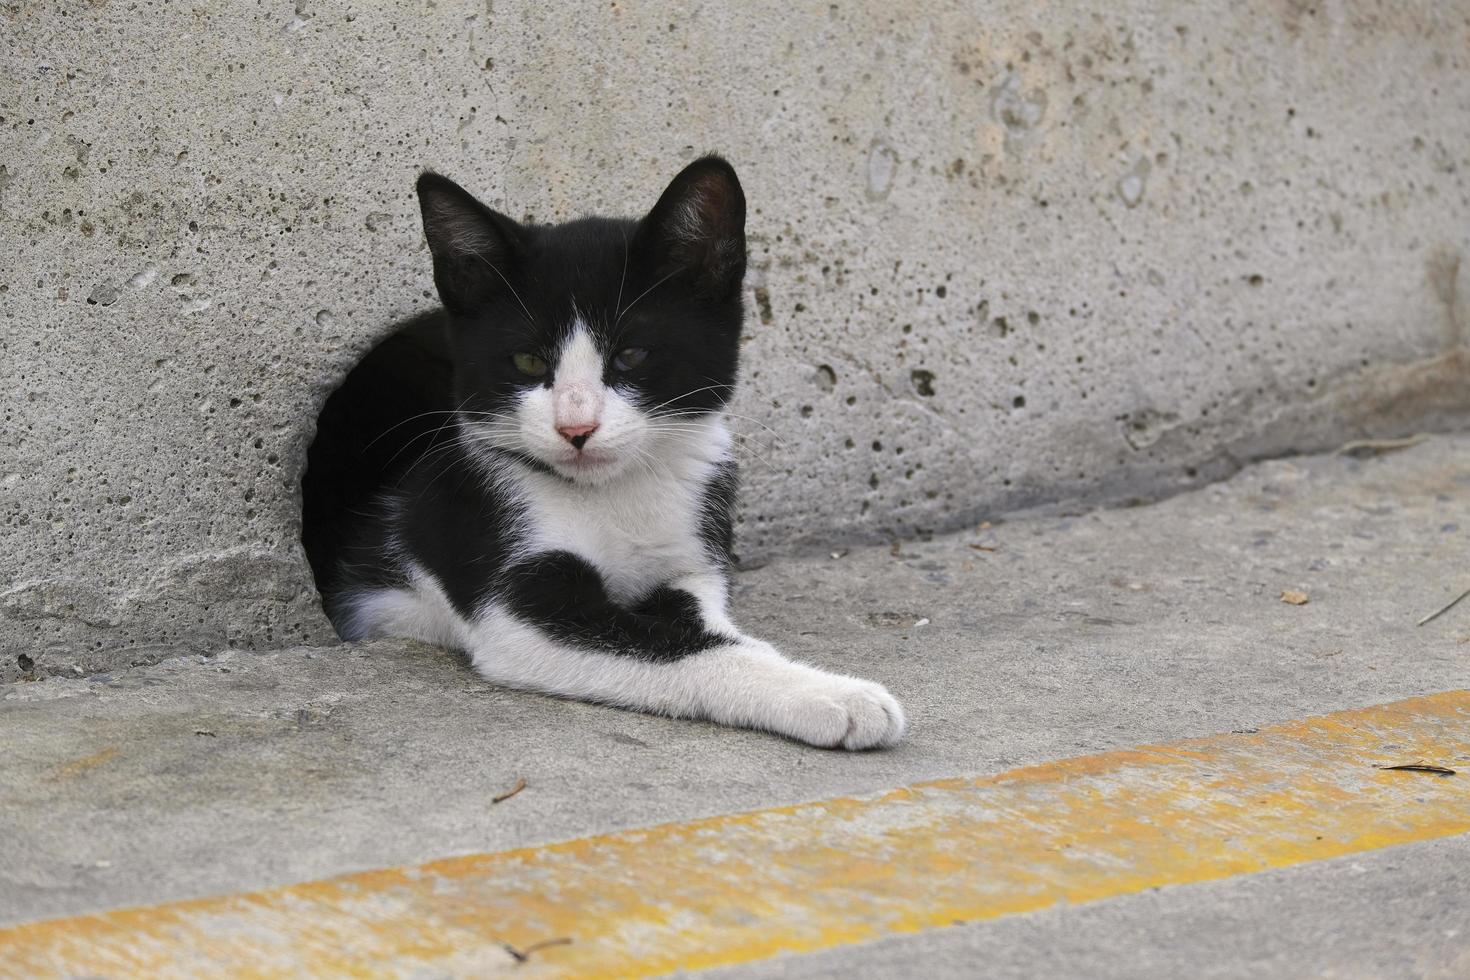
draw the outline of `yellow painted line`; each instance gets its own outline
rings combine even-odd
[[[1254,734],[1222,735],[1072,759],[983,778],[937,780],[867,797],[833,799],[372,872],[242,894],[128,909],[0,929],[0,974],[154,977],[251,976],[427,975],[628,976],[745,962],[1172,885],[1213,880],[1470,831],[1470,691],[1456,691],[1274,726]],[[1374,766],[1428,762],[1459,770],[1450,777]]]
[[[56,780],[64,780],[73,778],[108,762],[120,755],[120,750],[115,747],[107,747],[97,752],[58,767],[52,778]]]

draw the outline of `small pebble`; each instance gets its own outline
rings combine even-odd
[[[116,302],[119,297],[119,292],[116,288],[109,285],[98,285],[88,297],[87,302],[92,305],[110,306]]]

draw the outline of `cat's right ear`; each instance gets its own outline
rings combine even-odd
[[[480,308],[508,288],[522,234],[520,226],[512,220],[485,206],[453,181],[432,172],[426,172],[419,177],[416,186],[422,213],[425,236],[433,257],[435,284],[446,309],[452,313],[465,314]]]
[[[735,171],[727,161],[715,156],[706,156],[691,163],[675,177],[639,228],[640,239],[650,245],[668,267],[688,273],[697,288],[716,299],[724,299],[740,288],[746,265],[746,244],[744,234],[746,202]]]

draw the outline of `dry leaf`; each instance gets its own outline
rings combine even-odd
[[[1435,775],[1443,777],[1456,775],[1456,770],[1447,767],[1421,762],[1392,765],[1376,765],[1375,768],[1382,770],[1415,772]]]
[[[499,804],[513,797],[526,788],[527,782],[524,777],[520,777],[511,789],[492,798],[492,804]]]
[[[1382,454],[1416,446],[1428,440],[1429,436],[1422,433],[1399,439],[1373,439],[1348,442],[1338,449],[1339,454],[1354,456],[1360,458],[1377,454]]]
[[[1427,615],[1417,622],[1417,626],[1423,626],[1447,612],[1469,596],[1470,598],[1470,589],[1466,589],[1448,603],[1437,610]]]
[[[573,940],[568,937],[561,937],[553,939],[546,940],[527,947],[521,951],[508,943],[502,942],[500,946],[519,964],[527,961],[532,954],[538,951],[552,947],[572,944]]]
[[[1307,604],[1309,600],[1307,593],[1296,590],[1287,589],[1282,591],[1280,598],[1282,602],[1289,604],[1298,606]]]

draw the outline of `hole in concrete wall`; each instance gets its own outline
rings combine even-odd
[[[360,360],[326,401],[321,412],[302,482],[303,517],[302,538],[319,593],[325,596],[333,590],[342,561],[352,561],[353,550],[364,546],[355,532],[361,515],[393,473],[409,466],[450,437],[442,423],[452,409],[451,374],[442,315],[437,312],[402,323]]]

